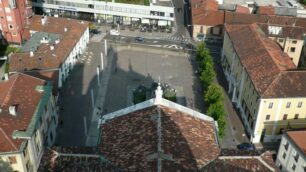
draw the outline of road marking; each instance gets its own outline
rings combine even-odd
[[[173,44],[168,47],[169,48],[175,47],[173,48],[178,49],[177,45]]]
[[[168,48],[168,45],[163,45],[163,48]]]
[[[148,46],[158,47],[162,47],[162,45],[150,45]]]
[[[159,41],[153,41],[153,43],[157,43]]]

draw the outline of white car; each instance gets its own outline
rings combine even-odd
[[[110,29],[110,35],[112,35],[119,36],[120,34],[121,33],[117,30],[112,29],[111,31]]]

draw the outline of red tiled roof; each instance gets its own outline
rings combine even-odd
[[[261,96],[266,97],[287,97],[306,96],[306,92],[304,88],[306,85],[305,80],[301,79],[306,77],[304,72],[294,71],[287,71],[289,70],[296,69],[296,67],[288,55],[282,51],[278,45],[272,40],[267,37],[260,29],[256,24],[245,25],[241,24],[242,25],[226,25],[225,27],[228,34],[233,44],[235,50],[242,64],[245,68],[253,83],[257,91]],[[248,41],[251,36],[252,41]],[[288,89],[290,88],[294,88],[297,87],[297,89]],[[299,77],[302,77],[300,80]]]
[[[219,6],[217,1],[215,0],[191,0],[191,5],[193,11],[193,9],[197,9],[208,10],[217,11]]]
[[[53,147],[45,150],[40,163],[38,170],[38,172],[52,171],[75,172],[89,172],[93,171],[102,172],[114,172],[118,171],[116,167],[112,166],[109,162],[103,160],[103,157],[99,155],[97,151],[92,147]]]
[[[60,42],[54,46],[54,50],[50,50],[50,45],[46,44],[41,44],[36,52],[34,52],[34,56],[30,58],[30,53],[26,52],[27,53],[17,53],[13,54],[10,58],[10,71],[17,71],[21,72],[36,69],[34,70],[41,69],[52,69],[59,68],[60,66],[65,60],[74,47],[81,37],[88,26],[88,22],[64,18],[47,17],[47,23],[44,25],[41,24],[41,16],[36,15],[31,18],[30,23],[30,30],[34,31],[52,33],[61,34]],[[64,31],[64,28],[67,28],[67,32]]]
[[[305,140],[306,135],[306,131],[304,130],[302,131],[288,131],[287,134],[291,139],[301,150],[302,151],[306,154],[306,138]]]
[[[100,149],[102,154],[113,164],[125,170],[136,171],[157,171],[157,160],[148,158],[153,154],[157,153],[158,137],[156,117],[160,109],[161,117],[161,148],[165,154],[172,158],[166,160],[162,160],[162,169],[170,169],[174,171],[193,171],[199,169],[211,161],[217,158],[220,151],[215,136],[214,124],[208,121],[202,120],[172,109],[161,106],[154,106],[149,108],[130,113],[113,119],[108,121],[101,126],[101,140]]]
[[[269,15],[275,15],[275,11],[273,6],[260,6],[257,11],[258,14]]]
[[[23,74],[15,74],[10,76],[8,81],[4,81],[0,83],[0,107],[2,110],[0,113],[0,152],[4,152],[15,151],[19,150],[22,140],[18,139],[12,139],[12,135],[13,131],[17,130],[21,131],[26,130],[31,120],[35,110],[40,100],[42,93],[36,90],[36,86],[42,86],[46,84],[46,82],[37,78]],[[18,106],[17,107],[17,115],[13,116],[9,114],[9,107],[14,105]]]
[[[206,11],[195,9],[192,15],[192,19],[193,25],[206,25],[210,26],[223,25],[224,21],[224,12],[222,11]]]
[[[248,7],[245,7],[240,5],[236,5],[236,12],[239,13],[243,13],[250,14],[250,11]]]

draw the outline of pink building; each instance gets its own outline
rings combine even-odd
[[[0,37],[6,39],[7,42],[20,44],[21,42],[29,37],[28,31],[26,29],[27,20],[32,16],[32,5],[30,0],[0,0]]]

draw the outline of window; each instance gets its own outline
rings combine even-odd
[[[17,33],[16,32],[12,32],[12,36],[17,36]]]
[[[286,153],[285,154],[284,152],[282,156],[284,160],[286,157]]]
[[[10,13],[11,11],[9,7],[5,7],[5,11],[6,13]]]
[[[299,154],[297,152],[294,157],[295,161],[298,162],[299,158]]]
[[[298,119],[299,115],[300,114],[295,114],[294,119]]]
[[[26,157],[28,152],[27,149],[27,142],[26,144],[23,151],[23,156]]]
[[[268,115],[270,114],[266,115],[266,120],[270,120],[270,115]]]
[[[284,132],[284,128],[280,128],[279,133],[279,134],[283,134]]]
[[[287,102],[286,107],[286,108],[290,108],[291,104],[291,102]]]
[[[297,41],[295,40],[292,41],[293,44],[297,44]]]
[[[283,165],[279,164],[279,169],[282,170],[282,166]]]
[[[290,52],[295,52],[295,47],[291,47],[290,50]]]
[[[279,39],[277,40],[281,43],[283,43],[284,40],[283,39]]]
[[[283,120],[287,120],[288,114],[284,114],[283,116]]]
[[[273,107],[273,103],[269,103],[269,107],[267,108],[271,109]]]
[[[296,167],[296,165],[294,164],[292,164],[292,170],[295,171]]]
[[[285,150],[288,150],[289,147],[289,143],[287,142],[284,144]]]
[[[9,159],[9,163],[12,164],[16,164],[17,162],[16,157],[14,156],[9,156],[8,159]]]
[[[14,28],[13,25],[9,24],[8,27],[9,25],[9,29],[13,29]]]
[[[298,108],[301,108],[303,103],[304,102],[298,102]]]

